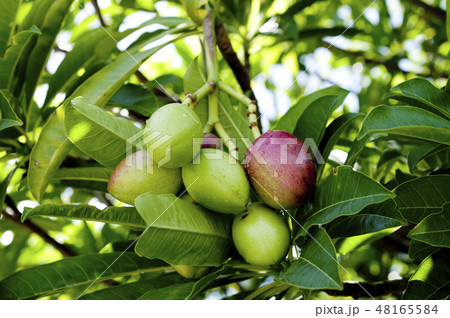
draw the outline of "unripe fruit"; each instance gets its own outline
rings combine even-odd
[[[136,197],[142,193],[151,192],[158,194],[175,194],[179,191],[182,184],[181,173],[181,169],[170,169],[161,167],[157,169],[146,150],[141,150],[128,156],[119,163],[112,173],[108,183],[108,192],[117,199],[128,204],[133,205]]]
[[[220,139],[215,135],[211,133],[203,133],[203,142],[201,148],[210,148],[222,150],[222,144],[221,139]]]
[[[239,253],[248,263],[259,266],[269,266],[280,262],[286,255],[288,251],[290,243],[290,231],[284,219],[280,214],[261,203],[254,203],[249,205],[247,211],[240,214],[235,217],[232,227],[232,233],[233,241]]]
[[[211,267],[205,266],[198,266],[178,265],[172,265],[173,269],[179,273],[182,276],[189,279],[196,280],[197,280],[206,275],[211,269]]]
[[[240,164],[228,154],[220,150],[214,149],[202,149],[198,158],[188,165],[182,167],[182,178],[187,191],[191,196],[193,200],[206,208],[216,212],[231,214],[235,214],[244,211],[249,199],[249,191],[250,187],[244,170]]]
[[[157,110],[147,121],[146,130],[147,128],[146,137],[149,141],[146,145],[148,153],[152,156],[153,160],[158,166],[162,166],[168,168],[176,168],[181,167],[191,162],[198,153],[202,141],[203,135],[201,122],[196,113],[191,109],[181,104],[173,103],[164,106]]]
[[[314,189],[316,181],[316,167],[309,152],[307,147],[297,138],[286,131],[269,131],[257,138],[247,150],[244,161],[246,169],[253,187],[263,202],[269,206],[278,209],[293,209],[299,207],[300,205]]]

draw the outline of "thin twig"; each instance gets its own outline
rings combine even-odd
[[[104,21],[101,13],[100,8],[98,4],[97,0],[92,0],[92,3],[95,9],[95,11],[98,17],[100,24],[102,27],[106,27],[106,25]]]
[[[2,210],[2,214],[7,218],[17,223],[22,225],[32,232],[37,234],[39,236],[46,242],[51,245],[57,250],[65,257],[69,257],[77,255],[69,246],[59,243],[54,239],[47,234],[43,229],[30,220],[25,220],[22,224],[21,219],[21,215],[11,197],[7,196],[5,198],[5,202],[11,209],[13,211],[12,215]]]

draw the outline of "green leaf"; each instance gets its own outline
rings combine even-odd
[[[136,197],[135,204],[138,211],[146,222],[147,228],[138,241],[135,248],[136,254],[150,258],[160,258],[173,265],[199,265],[212,266],[221,264],[227,259],[231,241],[231,219],[207,210],[198,205],[194,205],[184,200],[180,200],[174,194],[158,195],[151,193],[146,193]]]
[[[109,207],[103,210],[101,210],[93,206],[84,204],[76,205],[44,204],[43,204],[31,209],[25,210],[22,215],[22,222],[31,217],[39,216],[58,217],[73,219],[108,223],[124,225],[129,227],[143,229],[146,227],[144,221],[134,207]]]
[[[364,115],[359,113],[346,113],[341,116],[335,119],[326,129],[323,137],[321,141],[319,146],[319,150],[324,161],[326,162],[332,150],[338,141],[340,137],[343,133],[354,120],[359,119],[364,117]],[[325,164],[318,165],[317,174],[318,176],[317,178],[319,181],[325,167]]]
[[[389,228],[409,225],[408,223],[397,209],[394,200],[388,200],[381,203],[368,206],[359,213],[355,215],[340,217],[331,222],[327,227],[328,234],[332,237],[350,237],[380,231]]]
[[[54,74],[50,78],[49,86],[44,104],[46,104],[52,100],[57,93],[63,91],[77,80],[80,77],[76,74],[80,69],[84,68],[93,63],[98,63],[108,58],[110,54],[117,51],[117,43],[136,29],[132,29],[122,32],[117,32],[110,29],[98,28],[87,32],[75,42],[73,48],[65,57]]]
[[[29,105],[33,97],[34,92],[43,72],[48,59],[53,48],[56,37],[60,30],[70,10],[73,0],[55,0],[49,8],[47,12],[45,12],[45,17],[40,28],[42,32],[27,59],[26,73],[25,78],[25,91],[28,105]]]
[[[117,253],[86,255],[72,257],[63,259],[53,263],[36,266],[19,271],[0,282],[0,299],[27,299],[60,292],[66,288],[78,286],[118,277],[155,271],[163,271],[169,268],[166,263],[158,260],[150,260],[138,257],[136,254],[129,252],[122,253],[117,251]]]
[[[309,289],[334,289],[343,290],[343,285],[339,273],[338,263],[335,248],[330,238],[324,229],[317,227],[311,234],[311,236],[302,248],[300,258],[292,263],[287,269],[278,276],[278,280],[299,287]]]
[[[404,82],[392,88],[384,97],[386,99],[392,98],[413,106],[418,106],[445,116],[445,117],[450,118],[450,95],[447,91],[439,89],[425,79],[415,78]]]
[[[74,168],[62,168],[58,170],[54,176],[54,179],[65,180],[84,180],[95,181],[108,182],[111,173],[111,169],[103,167],[78,167]]]
[[[194,282],[188,282],[190,283],[177,284],[149,291],[144,294],[137,299],[141,300],[184,300],[190,293],[194,285]]]
[[[384,137],[388,135],[385,133],[376,133],[378,134],[367,135],[358,141],[355,137],[355,139],[348,153],[347,158],[344,165],[348,165],[352,166],[356,163],[359,157],[365,148],[366,144],[375,140],[381,137]]]
[[[371,135],[380,132],[411,137],[434,142],[450,145],[450,121],[443,118],[428,111],[418,108],[410,106],[378,106],[373,109],[366,117],[363,122],[358,138],[359,141],[367,135]]]
[[[148,89],[142,86],[133,84],[126,84],[119,89],[115,95],[111,98],[111,102],[118,104],[121,107],[130,110],[135,111],[142,115],[149,117],[159,108],[157,97]]]
[[[93,292],[85,295],[79,298],[79,300],[136,300],[148,291],[151,290],[156,290],[168,286],[181,283],[185,281],[180,275],[176,274],[167,274],[156,278],[145,280],[141,280],[137,282],[119,285],[104,289]]]
[[[450,201],[450,191],[448,191],[448,186],[450,183],[450,175],[434,175],[413,179],[400,185],[393,191],[396,195],[395,200],[398,208],[406,220],[416,224],[418,223],[427,216],[441,211],[444,204]]]
[[[337,245],[338,253],[344,255],[354,251],[363,246],[367,245],[384,237],[388,236],[398,230],[398,228],[387,228],[387,229],[376,232],[355,236],[350,237],[343,240]]]
[[[6,177],[1,183],[0,181],[0,211],[3,207],[3,204],[6,196],[7,190],[8,187],[14,174],[16,171],[16,169],[13,169]]]
[[[314,141],[316,145],[320,144],[329,119],[334,110],[341,105],[348,92],[346,92],[338,96],[324,96],[311,103],[307,109],[303,113],[297,122],[296,127],[294,131],[294,135],[301,140],[304,141],[308,138],[310,138]]]
[[[235,142],[238,148],[239,159],[241,162],[244,158],[247,149],[249,145],[253,142],[254,138],[249,127],[248,120],[241,113],[234,109],[227,94],[223,92],[219,92],[219,104],[218,108],[219,120],[221,122],[224,129],[230,137],[235,139]]]
[[[419,266],[414,274],[410,278],[405,292],[403,296],[403,300],[436,300],[446,298],[450,293],[450,256],[440,252],[436,252],[425,259]]]
[[[348,166],[341,166],[334,169],[333,173],[328,176],[323,182],[316,186],[312,202],[305,204],[305,207],[300,207],[297,213],[302,227],[296,237],[307,235],[306,232],[312,225],[325,224],[341,216],[357,214],[369,205],[380,203],[394,197],[394,194],[372,179],[362,173],[354,171]]]
[[[206,77],[203,70],[198,62],[198,58],[195,58],[190,64],[186,70],[183,81],[184,91],[186,92],[193,93],[202,87],[206,82]],[[194,110],[199,117],[203,126],[207,123],[208,117],[208,108],[207,97],[198,102]]]
[[[87,104],[82,97],[73,99],[71,103],[66,106],[64,114],[64,124],[67,136],[73,144],[98,162],[107,167],[114,169],[117,165],[127,154],[127,150],[131,150],[133,146],[133,142],[140,130],[135,126],[129,120],[111,115],[97,106]]]
[[[11,45],[5,51],[3,56],[0,56],[0,89],[6,88],[11,90],[16,67],[23,54],[26,47],[31,39],[33,39],[33,36],[42,33],[35,27],[33,27],[29,30],[21,31],[14,35]]]
[[[15,28],[16,20],[17,13],[22,2],[22,0],[5,0],[0,2],[0,57],[3,56],[5,50],[8,46],[10,44],[10,40]]]
[[[428,244],[433,246],[440,247],[450,247],[450,203],[446,203],[442,208],[442,212],[430,215],[425,218],[412,230],[408,233],[408,237]]]
[[[33,148],[30,157],[28,172],[28,185],[33,196],[36,200],[40,202],[48,185],[59,167],[72,148],[72,144],[66,137],[63,124],[63,109],[60,108],[52,115],[44,126],[37,142]]]
[[[412,239],[410,243],[409,249],[408,253],[410,258],[420,259],[424,259],[431,254],[439,250],[440,249],[439,247],[435,247],[419,241]]]
[[[431,156],[444,153],[449,151],[450,147],[445,145],[437,145],[433,143],[427,143],[429,144],[422,145],[412,148],[409,152],[407,156],[408,165],[411,172],[414,173],[419,162],[424,159]]]
[[[302,123],[312,119],[316,123],[321,124],[323,119],[331,109],[334,109],[341,104],[349,92],[339,87],[329,87],[317,91],[311,94],[301,97],[279,120],[276,124],[273,130],[286,130],[290,133],[293,134],[297,126],[302,136],[308,132],[300,127],[299,121],[301,120]],[[313,128],[314,133],[313,134],[317,139],[317,135],[321,136],[320,131],[324,131],[325,127]],[[317,102],[317,101],[325,97],[324,101],[329,103],[322,107]],[[312,110],[306,111],[310,108],[314,108],[316,107],[320,108],[317,110]],[[338,99],[328,98],[333,96]],[[303,119],[301,119],[304,115],[307,116]],[[311,104],[317,105],[315,107]],[[311,138],[315,138],[312,135]]]
[[[0,90],[0,131],[7,128],[14,126],[21,126],[23,123],[17,116],[16,114],[12,108],[8,99],[7,98],[4,94],[3,90]]]

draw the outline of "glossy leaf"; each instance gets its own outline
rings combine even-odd
[[[80,77],[76,74],[80,69],[85,68],[92,63],[97,63],[101,60],[107,59],[109,55],[117,50],[117,42],[121,40],[135,30],[131,29],[124,32],[118,32],[109,29],[97,28],[86,33],[85,35],[75,42],[72,50],[68,52],[56,71],[50,78],[49,86],[44,104],[46,104],[51,101],[58,92],[65,91],[65,89],[76,81]]]
[[[22,222],[31,217],[42,216],[66,218],[79,220],[100,222],[124,225],[130,227],[143,229],[146,227],[144,221],[134,207],[109,207],[103,210],[101,210],[93,206],[84,204],[76,205],[44,204],[43,204],[31,209],[25,210],[22,215]]]
[[[138,257],[136,254],[129,252],[122,253],[118,252],[117,253],[85,255],[66,258],[50,264],[40,265],[19,271],[0,282],[0,299],[28,299],[59,292],[66,288],[79,286],[107,279],[141,273],[155,271],[165,271],[168,267],[164,262],[157,260],[150,260]]]
[[[185,280],[177,274],[169,274],[146,280],[141,280],[137,282],[124,284],[96,291],[85,295],[79,298],[79,300],[136,300],[148,291],[151,290],[156,290],[168,286],[176,284],[183,283]]]
[[[445,145],[438,145],[430,143],[426,145],[422,145],[412,148],[409,152],[407,156],[408,164],[409,168],[412,173],[416,171],[416,168],[420,161],[428,157],[441,153],[448,152],[450,149],[450,147]]]
[[[439,89],[432,84],[427,80],[420,78],[415,78],[406,81],[394,87],[385,95],[385,99],[392,98],[406,103],[410,105],[422,107],[428,110],[436,111],[440,114],[450,119],[450,95],[447,91]]]
[[[341,217],[336,219],[329,224],[327,228],[328,234],[332,237],[347,237],[360,235],[380,231],[389,228],[409,225],[408,224],[396,207],[394,200],[388,200],[381,203],[368,206],[359,213],[355,215]]]
[[[241,162],[244,158],[247,149],[249,145],[253,142],[254,138],[249,127],[247,118],[246,118],[232,106],[229,97],[224,92],[220,92],[219,95],[219,107],[218,105],[219,121],[221,122],[224,129],[230,137],[234,139],[238,148],[239,159]],[[243,107],[241,104],[239,107]]]
[[[142,86],[137,85],[133,84],[126,84],[120,88],[116,94],[111,98],[111,102],[118,104],[121,107],[130,110],[134,111],[142,115],[149,117],[159,108],[157,97],[148,89]]]
[[[0,131],[7,128],[14,126],[21,126],[23,123],[17,116],[16,114],[12,108],[9,101],[2,90],[0,90]]]
[[[430,215],[425,218],[412,230],[408,233],[408,237],[428,244],[433,246],[440,247],[450,247],[450,203],[446,203],[442,208],[442,212]]]
[[[369,205],[380,203],[396,196],[391,192],[372,179],[359,172],[353,171],[351,167],[347,166],[341,166],[334,169],[333,173],[328,176],[323,182],[317,185],[311,202],[300,208],[297,213],[302,227],[296,237],[307,235],[306,232],[312,225],[325,224],[341,216],[357,214]]]
[[[199,64],[196,57],[191,63],[186,70],[184,77],[183,84],[185,92],[193,93],[200,88],[206,83],[206,76],[203,70]],[[199,117],[203,126],[206,124],[208,119],[208,110],[207,97],[198,102],[194,110]]]
[[[87,104],[81,97],[72,100],[71,104],[66,106],[64,114],[64,124],[67,136],[73,144],[98,162],[107,167],[114,169],[121,160],[127,155],[127,151],[131,152],[134,145],[133,142],[140,130],[135,126],[129,120],[111,115],[97,106]]]
[[[63,109],[59,108],[49,119],[43,128],[39,138],[31,153],[28,171],[28,185],[33,196],[36,200],[40,202],[48,185],[59,167],[71,149],[72,148],[72,144],[66,137],[63,124]]]
[[[279,120],[275,125],[274,130],[287,130],[289,133],[293,134],[296,128],[300,126],[299,120],[305,115],[307,116],[300,122],[305,122],[308,120],[313,120],[315,124],[321,122],[330,110],[335,108],[342,104],[343,101],[348,93],[348,91],[338,87],[329,87],[317,91],[311,94],[301,97]],[[331,103],[319,108],[321,109],[307,111],[313,103],[322,98],[332,96],[337,97],[337,100],[326,98],[325,100]],[[314,128],[315,133],[311,138],[321,134],[316,131],[323,131],[326,127]],[[299,133],[305,134],[307,131],[300,128]]]
[[[323,228],[317,228],[311,232],[311,236],[302,248],[300,258],[295,261],[283,272],[278,276],[278,280],[299,287],[309,289],[335,289],[342,290],[343,286],[339,273],[338,262],[335,248],[329,236]]]
[[[373,109],[366,117],[363,122],[358,139],[359,141],[367,135],[371,135],[375,133],[386,133],[410,137],[450,145],[450,121],[430,112],[419,108],[408,106],[378,106]]]
[[[403,296],[403,300],[436,300],[446,298],[450,293],[450,257],[448,254],[437,252],[427,257],[419,266],[414,274],[410,278],[405,292]]]
[[[140,300],[184,300],[190,293],[194,285],[194,282],[189,282],[187,283],[170,285],[170,286],[148,291],[138,298]]]
[[[363,118],[364,114],[354,113],[346,113],[341,116],[337,118],[330,124],[328,126],[325,131],[322,139],[319,146],[319,150],[324,161],[326,162],[331,152],[338,141],[340,137],[343,133],[354,120]],[[322,175],[325,164],[322,164],[317,167],[318,180],[320,180],[320,176]]]
[[[35,45],[34,46],[27,59],[26,73],[25,78],[26,81],[25,90],[27,98],[27,103],[29,104],[33,96],[36,87],[44,69],[53,47],[56,37],[60,30],[69,12],[69,10],[74,0],[55,0],[45,13],[45,17],[40,28],[42,30],[42,34],[38,37]]]
[[[53,179],[74,180],[84,180],[95,181],[108,182],[111,173],[111,169],[103,167],[77,167],[73,168],[62,168],[57,171]]]
[[[444,204],[450,201],[450,191],[448,191],[448,186],[450,183],[450,175],[434,175],[419,178],[403,183],[394,190],[396,196],[395,200],[398,208],[406,220],[416,224],[429,215],[440,212]]]
[[[296,127],[294,131],[294,135],[301,140],[304,141],[308,138],[310,138],[314,141],[316,145],[320,144],[329,119],[334,110],[341,105],[346,94],[342,94],[337,96],[324,96],[311,103],[307,109],[306,108],[297,122]]]
[[[336,246],[339,254],[345,255],[354,251],[360,248],[389,235],[395,232],[399,228],[388,228],[377,232],[369,233],[361,235],[349,237],[339,242]]]
[[[231,220],[225,216],[214,213],[184,200],[180,200],[174,195],[158,195],[151,193],[146,193],[136,197],[135,206],[147,224],[147,228],[138,241],[135,248],[136,254],[150,258],[160,258],[173,265],[219,265],[227,259],[231,241]]]
[[[6,88],[7,89],[11,89],[14,76],[14,72],[17,65],[23,53],[29,42],[33,37],[33,36],[42,33],[35,27],[33,27],[29,30],[21,31],[14,35],[12,41],[11,45],[6,50],[3,55],[0,56],[0,89]]]
[[[433,246],[432,246],[422,242],[412,239],[410,243],[409,249],[408,252],[410,258],[423,259],[424,259],[431,254],[439,250],[441,248]]]
[[[346,165],[354,166],[354,165],[365,148],[366,144],[374,141],[379,138],[383,137],[388,135],[385,133],[376,133],[378,134],[367,135],[358,141],[355,137],[355,139],[349,151],[346,159],[345,164]]]
[[[22,2],[22,0],[5,0],[0,2],[0,56],[2,56],[6,48],[10,43],[11,37],[14,31],[17,13]]]

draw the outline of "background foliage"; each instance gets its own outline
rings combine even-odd
[[[159,1],[3,0],[0,4],[0,252],[0,298],[15,299],[190,299],[194,298],[255,299],[325,299],[345,297],[395,299],[441,299],[449,297],[450,197],[450,148],[449,21],[444,0],[311,1],[219,0],[214,8],[221,18],[216,28],[222,81],[258,99],[262,127],[287,130],[301,139],[313,138],[327,164],[318,167],[318,185],[312,198],[293,214],[303,227],[292,221],[293,248],[286,263],[274,268],[256,268],[244,263],[234,251],[224,264],[230,244],[228,223],[208,215],[205,211],[178,203],[176,210],[189,210],[188,216],[163,219],[179,229],[178,233],[161,233],[157,226],[144,232],[136,247],[131,245],[170,198],[148,194],[136,208],[124,206],[105,192],[110,172],[125,154],[121,149],[160,105],[184,99],[184,91],[192,92],[204,83],[200,29],[188,19],[181,1]],[[163,234],[190,245],[189,225],[203,231],[210,221],[215,227],[204,242],[218,252],[203,258],[162,247],[157,251],[147,248]],[[220,117],[227,134],[238,139],[241,158],[246,146],[241,138],[251,138],[243,106],[225,95],[220,97]],[[216,266],[210,274],[195,282],[177,275],[166,262]],[[201,120],[206,121],[206,102],[195,108]],[[124,250],[124,254],[111,267],[107,267]],[[85,101],[70,103],[80,95]],[[346,282],[358,280],[362,285]],[[314,239],[305,234],[308,229]]]

